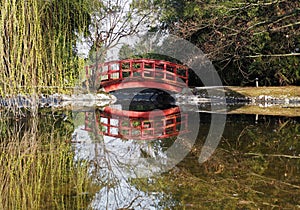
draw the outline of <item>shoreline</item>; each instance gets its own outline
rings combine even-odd
[[[243,87],[229,86],[225,88],[227,88],[229,92],[233,92],[243,96],[250,99],[251,103],[248,105],[243,106],[237,109],[229,111],[228,114],[245,114],[268,115],[280,116],[295,117],[300,117],[300,86],[264,87]]]
[[[215,95],[220,95],[225,96],[227,103],[234,102],[239,103],[243,105],[237,108],[235,107],[228,110],[225,114],[243,114],[284,116],[293,117],[300,117],[300,86],[293,86],[251,87],[229,86],[219,87],[199,87],[191,88],[192,92],[197,96],[193,99],[199,103],[207,101],[206,103],[210,102],[207,90],[211,91],[210,94],[215,92]]]
[[[300,86],[267,87],[249,87],[227,86],[222,87],[203,87],[189,88],[195,95],[195,97],[189,98],[185,98],[183,93],[179,94],[182,98],[180,99],[184,102],[188,101],[197,104],[210,104],[212,100],[208,95],[207,90],[212,91],[213,95],[217,96],[221,95],[225,97],[229,110],[227,110],[226,114],[247,114],[270,115],[294,117],[300,117]],[[113,103],[117,100],[113,95],[102,92],[91,94],[80,93],[72,95],[58,94],[53,94],[46,97],[38,96],[37,98],[28,96],[17,95],[16,97],[0,98],[0,107],[2,110],[13,107],[22,108],[29,108],[38,105],[39,108],[47,108],[51,107],[55,108],[70,107],[76,108],[89,107],[102,107]],[[230,108],[231,103],[236,103],[242,105],[238,107]],[[220,98],[213,98],[214,102],[224,101],[224,97]]]

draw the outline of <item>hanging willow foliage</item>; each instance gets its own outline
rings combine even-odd
[[[45,0],[0,0],[0,4],[1,8],[0,13],[0,95],[3,96],[15,95],[20,93],[27,94],[39,94],[47,87],[56,87],[55,91],[61,91],[66,87],[73,86],[82,63],[76,55],[76,41],[78,35],[87,35],[90,22],[90,9],[88,0],[69,0],[65,1],[55,0],[51,1]]]

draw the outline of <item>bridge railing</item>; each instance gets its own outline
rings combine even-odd
[[[86,72],[87,78],[90,78],[92,74],[95,74],[96,83],[104,86],[110,83],[117,82],[124,79],[152,79],[156,81],[164,82],[169,83],[180,86],[184,86],[188,85],[188,67],[183,65],[172,63],[167,61],[148,59],[128,59],[126,60],[114,61],[103,63],[97,65],[86,66]]]

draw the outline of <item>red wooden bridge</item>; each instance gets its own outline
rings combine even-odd
[[[126,111],[122,110],[114,109],[110,107],[106,107],[104,111],[93,113],[95,112],[86,112],[85,117],[85,126],[84,130],[89,131],[94,131],[98,132],[102,135],[114,137],[124,139],[145,140],[149,140],[162,139],[179,135],[188,132],[188,115],[180,113],[180,109],[177,107],[164,110],[139,112],[137,111]]]
[[[183,65],[172,63],[167,61],[148,59],[129,59],[125,60],[114,61],[86,66],[86,75],[88,80],[94,78],[96,87],[103,88],[107,92],[128,88],[140,88],[138,87],[147,88],[154,88],[163,89],[176,92],[181,92],[183,88],[187,87],[188,83],[188,67]]]

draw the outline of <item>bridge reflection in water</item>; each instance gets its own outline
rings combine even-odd
[[[179,135],[179,131],[182,134],[188,132],[188,114],[181,114],[179,108],[176,107],[161,111],[153,111],[151,112],[147,111],[143,112],[129,111],[120,110],[110,107],[106,107],[104,111],[100,111],[95,114],[92,112],[85,112],[85,126],[84,130],[89,131],[93,131],[93,128],[91,128],[90,122],[96,122],[95,127],[99,128],[99,134],[107,136],[119,138],[123,139],[146,140],[151,140],[167,138]]]
[[[85,126],[84,130],[89,131],[95,131],[95,128],[101,135],[124,139],[143,140],[148,140],[163,139],[177,136],[180,134],[188,133],[188,114],[182,112],[178,106],[172,105],[173,99],[167,92],[155,89],[147,89],[136,94],[130,102],[129,107],[126,103],[111,106],[95,112],[85,112]],[[164,104],[157,102],[161,98],[165,99]],[[123,110],[121,109],[128,106],[128,110]]]

